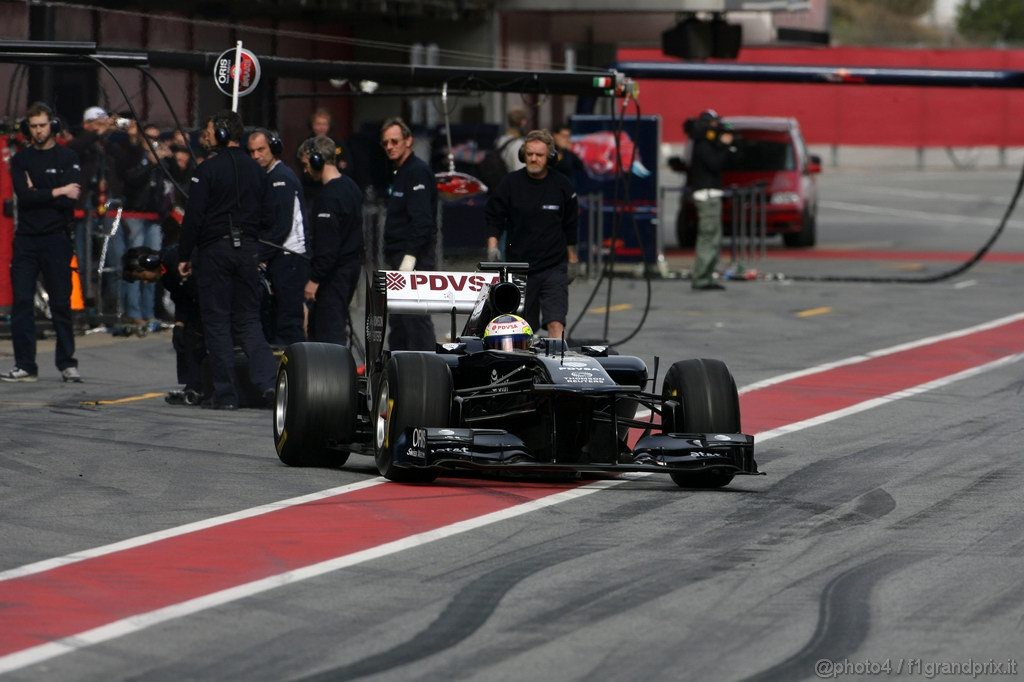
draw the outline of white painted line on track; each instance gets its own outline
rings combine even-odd
[[[1013,323],[1024,319],[1024,313],[1018,313],[974,326],[901,344],[859,355],[780,375],[750,384],[738,390],[741,394],[771,386],[798,378],[809,376],[845,366],[856,364],[880,357],[964,336]]]
[[[977,285],[977,280],[967,280],[954,284],[953,288],[958,290],[968,288]]]
[[[877,398],[865,401],[846,408],[756,434],[756,443],[762,443],[773,438],[816,426],[874,408],[885,404],[931,391],[989,371],[998,367],[1015,363],[1024,358],[1024,354],[1013,354],[964,371]]]
[[[636,476],[598,481],[539,499],[364,550],[210,594],[163,608],[133,616],[52,642],[22,650],[0,658],[0,674],[33,665],[55,657],[110,640],[129,635],[154,625],[196,613],[300,581],[312,578],[513,518],[544,508],[581,498],[592,493],[626,483]],[[376,485],[380,479],[372,479]]]
[[[387,482],[382,476],[356,483],[329,489],[252,508],[128,539],[111,544],[89,549],[0,572],[0,581],[14,579],[116,552],[141,546],[217,526],[276,511],[289,507],[378,485]]]
[[[914,210],[869,206],[853,203],[834,201],[821,201],[819,205],[823,208],[897,218],[902,218],[933,223],[938,222],[959,225],[981,225],[989,227],[995,227],[1001,224],[1003,219],[978,216],[955,215]],[[1024,222],[1012,220],[1008,222],[1007,227],[1011,229],[1024,229]]]
[[[650,475],[638,474],[594,482],[513,507],[470,519],[364,550],[272,576],[145,613],[139,614],[61,639],[0,657],[0,675],[87,647],[134,633],[154,625],[196,613],[287,585],[376,559],[569,501]],[[95,557],[304,503],[378,485],[386,481],[382,477],[330,489],[146,535],[105,546],[35,563],[0,573],[0,578],[5,580],[32,574]],[[1024,359],[1024,354],[1015,354],[944,377],[823,415],[756,434],[757,441],[761,442],[832,421],[901,399],[919,395]],[[742,393],[867,360],[997,327],[1024,319],[1023,312],[969,328],[914,341],[755,383],[743,388]]]

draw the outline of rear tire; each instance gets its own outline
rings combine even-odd
[[[347,460],[350,453],[328,447],[329,442],[347,444],[353,441],[356,427],[358,404],[357,376],[352,354],[346,346],[322,343],[297,343],[287,347],[277,372],[273,423],[275,444],[280,461],[290,466],[342,466]]]
[[[694,359],[676,362],[670,368],[663,383],[662,398],[679,402],[679,407],[674,409],[666,408],[662,416],[663,432],[700,433],[741,433],[741,424],[738,394],[734,379],[724,363],[713,359]],[[671,473],[672,480],[681,487],[700,488],[720,488],[730,483],[735,474],[713,470],[695,473]]]
[[[375,459],[378,470],[383,477],[396,482],[419,483],[433,481],[437,473],[428,469],[414,469],[398,467],[394,463],[396,448],[400,447],[407,427],[446,427],[450,425],[450,415],[453,393],[453,380],[447,364],[441,357],[427,353],[400,353],[392,356],[386,367],[375,394],[373,419],[375,428],[374,435]]]

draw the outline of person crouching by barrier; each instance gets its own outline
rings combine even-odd
[[[178,245],[172,245],[160,253],[148,247],[132,247],[122,255],[122,277],[125,282],[152,282],[160,281],[174,303],[174,322],[172,342],[176,354],[177,376],[181,389],[168,392],[165,400],[171,404],[197,405],[206,397],[203,382],[202,364],[206,354],[196,286],[193,278],[183,278],[177,270],[178,256]]]

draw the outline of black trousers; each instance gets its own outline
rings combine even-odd
[[[391,351],[402,350],[433,351],[436,346],[436,336],[431,317],[425,314],[390,314],[388,320],[389,333],[388,338],[388,346]],[[416,270],[431,270],[436,268],[432,248],[427,256],[417,259]],[[403,252],[384,254],[385,262],[388,268],[394,270],[398,269],[404,256]]]
[[[274,292],[273,305],[273,335],[271,340],[273,344],[285,346],[305,340],[304,327],[304,289],[309,277],[309,261],[301,256],[282,252],[275,255],[268,263],[268,274]]]
[[[263,333],[259,319],[261,292],[258,277],[258,249],[255,241],[244,240],[240,248],[234,248],[229,239],[220,239],[200,248],[195,266],[201,315],[213,384],[213,399],[215,403],[239,405],[239,400],[235,384],[235,361],[234,346],[236,340],[248,358],[250,379],[258,391],[263,392],[273,387],[275,367],[272,353]]]
[[[316,301],[312,308],[310,316],[310,341],[347,345],[349,341],[348,330],[349,306],[357,286],[361,268],[359,262],[337,269],[330,278],[320,283],[316,295]]]
[[[72,288],[70,263],[73,243],[67,233],[60,233],[37,236],[15,234],[11,264],[11,278],[13,297],[11,321],[12,340],[16,367],[32,374],[39,374],[36,359],[36,331],[34,301],[37,279],[41,274],[44,287],[48,295],[53,327],[57,336],[55,358],[58,371],[77,366],[70,300]]]

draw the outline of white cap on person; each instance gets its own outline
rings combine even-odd
[[[86,109],[83,115],[83,122],[86,123],[107,117],[108,115],[104,109],[98,106],[93,106]]]

